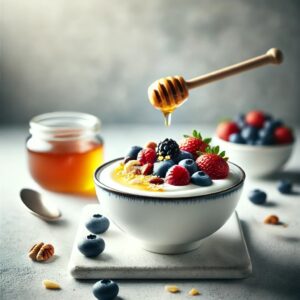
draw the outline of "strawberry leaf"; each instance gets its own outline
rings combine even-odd
[[[214,150],[214,153],[217,154],[218,154],[220,149],[219,146],[216,146]]]
[[[225,151],[223,151],[219,154],[223,159],[225,156]]]
[[[211,153],[211,151],[212,151],[210,146],[208,145],[205,149],[205,153]]]
[[[204,143],[209,144],[210,144],[210,143],[212,139],[210,138],[205,138],[203,141]]]
[[[198,135],[198,134],[196,130],[193,130],[193,134],[192,132],[193,137],[196,137],[197,139]]]

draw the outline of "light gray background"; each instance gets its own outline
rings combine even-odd
[[[262,0],[170,1],[110,0],[2,0],[1,11],[1,51],[0,124],[27,123],[29,118],[40,113],[58,110],[73,110],[90,112],[98,116],[106,123],[154,123],[162,122],[160,113],[153,110],[147,99],[147,87],[153,81],[163,76],[181,74],[187,79],[262,53],[274,46],[282,49],[285,55],[285,62],[281,67],[270,66],[213,84],[191,92],[190,100],[174,115],[174,123],[216,122],[221,118],[231,116],[238,112],[254,108],[265,109],[286,120],[292,125],[299,124],[300,72],[299,64],[300,42],[300,1]]]

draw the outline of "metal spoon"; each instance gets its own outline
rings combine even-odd
[[[42,198],[41,194],[34,190],[28,189],[22,189],[20,192],[20,197],[22,201],[32,214],[33,214],[39,217],[44,220],[49,221],[54,221],[58,220],[61,216],[61,212],[60,211],[54,204],[49,202]]]

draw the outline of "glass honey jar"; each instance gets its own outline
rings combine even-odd
[[[103,141],[99,134],[101,124],[99,119],[93,115],[76,112],[53,112],[36,116],[30,120],[30,134],[26,142],[29,169],[33,179],[45,189],[57,192],[95,195],[93,179],[94,172],[97,167],[103,163]]]

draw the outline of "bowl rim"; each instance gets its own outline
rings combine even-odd
[[[133,198],[137,200],[143,200],[147,199],[149,200],[169,202],[172,201],[181,201],[194,200],[198,200],[210,198],[217,198],[217,196],[222,195],[233,192],[241,187],[244,183],[246,175],[243,169],[235,163],[229,162],[228,163],[233,165],[238,168],[241,173],[242,177],[237,183],[232,186],[221,191],[214,192],[214,193],[196,196],[172,198],[147,196],[148,195],[138,195],[130,193],[124,192],[119,191],[106,185],[99,180],[97,174],[108,165],[113,163],[119,160],[123,160],[125,157],[120,157],[115,159],[114,159],[102,164],[95,170],[94,175],[94,181],[95,185],[101,188],[106,191],[110,192],[127,197]]]
[[[295,140],[291,143],[287,144],[271,145],[257,145],[241,144],[233,143],[222,139],[217,136],[216,135],[213,139],[220,144],[221,143],[229,147],[229,146],[235,149],[241,149],[247,151],[270,151],[288,149],[293,148],[293,147],[295,144]]]

